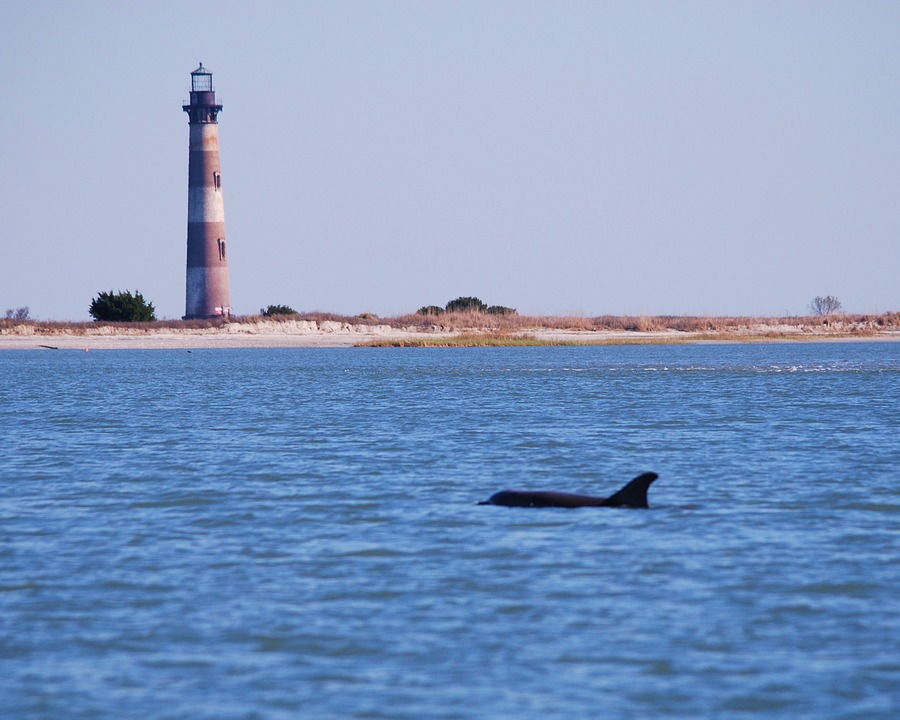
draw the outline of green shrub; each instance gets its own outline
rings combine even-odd
[[[445,312],[443,308],[433,305],[428,306],[424,306],[417,311],[417,314],[427,316],[436,316],[441,315]]]
[[[476,297],[460,297],[447,303],[446,308],[446,312],[472,312],[483,313],[487,311],[487,305]]]
[[[155,310],[153,304],[146,302],[140,292],[133,294],[129,291],[115,293],[111,292],[99,292],[97,298],[92,300],[88,313],[98,322],[147,322],[156,321]]]
[[[297,311],[286,305],[270,305],[266,308],[259,311],[265,317],[270,317],[278,315],[295,315],[299,314]]]
[[[516,309],[503,306],[489,306],[486,311],[488,314],[501,315],[516,315],[518,314]]]

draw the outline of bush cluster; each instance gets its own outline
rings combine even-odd
[[[92,300],[88,313],[98,322],[149,322],[156,321],[155,309],[152,303],[147,303],[139,291],[133,294],[129,291],[112,292],[100,292],[97,297]]]
[[[459,297],[448,302],[444,308],[434,305],[424,306],[417,311],[417,314],[427,316],[437,316],[446,313],[474,313],[500,315],[517,315],[517,309],[497,305],[489,306],[477,297]]]
[[[260,310],[260,314],[265,317],[270,317],[278,315],[298,315],[299,313],[288,305],[269,305],[268,307]]]
[[[27,306],[23,306],[15,309],[6,309],[5,315],[7,320],[29,320],[30,308]]]

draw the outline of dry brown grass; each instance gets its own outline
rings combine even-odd
[[[138,323],[114,323],[20,320],[0,318],[0,334],[26,333],[38,336],[60,334],[83,335],[102,327],[119,328],[132,334],[162,330],[198,330],[219,328],[232,323],[274,323],[304,320],[319,323],[328,321],[358,325],[387,325],[395,329],[453,333],[493,333],[499,335],[521,334],[541,330],[654,333],[674,332],[691,334],[696,339],[712,338],[722,333],[742,337],[776,338],[815,334],[819,335],[864,337],[886,331],[900,331],[900,312],[890,312],[879,315],[845,314],[824,317],[816,316],[777,317],[725,316],[550,316],[498,315],[480,313],[446,313],[439,316],[412,314],[383,318],[367,313],[355,317],[324,312],[308,312],[291,315],[266,317],[255,315],[195,320],[166,320]]]
[[[21,320],[0,319],[0,333],[11,332],[17,328],[30,328],[32,333],[36,335],[50,335],[63,333],[73,335],[84,335],[100,327],[117,328],[135,333],[144,332],[151,332],[168,329],[178,329],[182,330],[220,328],[230,320],[216,319],[182,320],[166,320],[147,322],[102,322],[88,321],[84,322]]]
[[[512,315],[502,316],[477,313],[448,313],[438,316],[407,315],[382,319],[378,321],[399,328],[439,329],[448,332],[457,332],[469,330],[488,330],[500,332],[521,332],[533,329],[549,329],[577,331],[648,332],[720,333],[725,332],[763,332],[762,328],[777,328],[781,333],[791,328],[798,332],[859,332],[900,329],[900,312],[873,315],[800,316],[793,317],[711,316],[613,316],[607,315],[591,317],[575,316],[530,316]]]
[[[482,332],[478,333],[468,332],[448,337],[446,336],[436,337],[424,334],[420,337],[397,339],[381,339],[362,344],[367,347],[505,347],[570,345],[574,343],[539,339],[529,335],[518,335],[502,332]]]
[[[258,315],[236,316],[232,317],[230,322],[244,323],[279,322],[283,323],[299,321],[313,321],[318,324],[326,321],[369,326],[388,323],[371,313],[364,313],[354,316],[349,316],[317,311],[285,315],[276,315],[268,316]]]

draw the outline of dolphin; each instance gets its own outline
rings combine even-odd
[[[556,507],[567,508],[590,507],[611,507],[648,508],[647,492],[650,485],[659,477],[656,473],[646,472],[633,479],[612,496],[606,498],[553,491],[504,490],[494,494],[488,500],[479,502],[478,505],[497,505],[511,507]]]

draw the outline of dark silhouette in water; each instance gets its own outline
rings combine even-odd
[[[607,498],[551,491],[538,491],[506,490],[496,493],[487,500],[479,503],[481,505],[498,505],[512,507],[558,507],[567,508],[590,507],[611,507],[648,508],[647,492],[650,484],[658,478],[657,473],[647,472],[635,478],[613,495]]]

